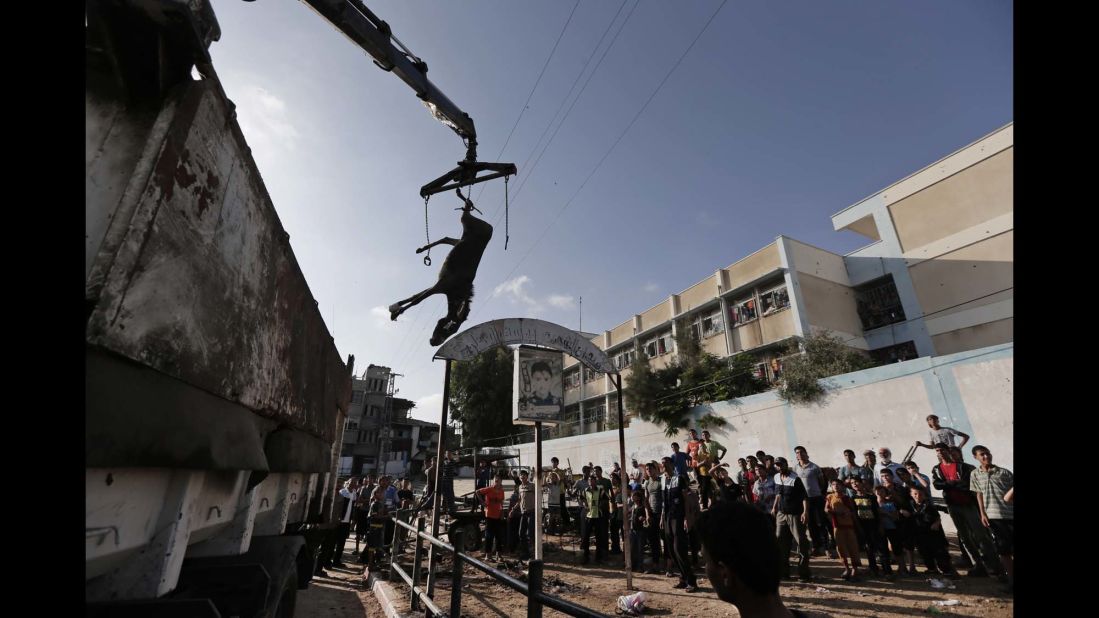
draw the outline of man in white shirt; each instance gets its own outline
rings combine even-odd
[[[878,461],[874,467],[874,473],[875,477],[880,477],[882,470],[889,470],[893,477],[894,482],[898,484],[903,483],[897,474],[896,470],[902,468],[902,465],[891,460],[891,450],[886,447],[879,447],[878,452]]]
[[[360,482],[358,477],[354,477],[344,482],[344,486],[338,491],[341,498],[337,503],[335,512],[340,518],[336,530],[336,541],[330,564],[335,567],[345,567],[342,557],[347,539],[350,535],[354,506],[359,494]]]
[[[812,540],[813,548],[812,552],[814,556],[822,556],[827,551],[830,557],[837,557],[830,523],[824,509],[827,483],[823,472],[819,466],[809,460],[807,450],[802,446],[796,446],[795,451],[796,461],[793,472],[802,480],[808,499],[808,529]]]

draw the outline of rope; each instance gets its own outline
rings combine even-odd
[[[508,183],[511,176],[505,176],[505,250],[506,252],[509,238],[509,226],[508,215],[509,211],[508,200]]]

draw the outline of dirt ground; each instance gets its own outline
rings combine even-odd
[[[365,587],[362,576],[362,568],[348,564],[348,568],[342,569],[335,568],[327,570],[329,577],[314,578],[307,589],[298,593],[295,615],[301,618],[384,618],[385,614],[373,593]]]
[[[830,616],[895,617],[929,614],[955,616],[1012,617],[1014,600],[998,591],[998,582],[988,578],[959,578],[952,582],[954,589],[934,590],[926,577],[899,578],[894,582],[867,579],[853,584],[840,579],[842,568],[839,560],[813,557],[811,565],[815,579],[812,583],[784,582],[780,592],[788,606]],[[544,580],[547,592],[614,616],[617,597],[626,593],[623,570],[580,564],[576,536],[546,536]],[[333,578],[317,580],[299,598],[298,615],[339,618],[384,616],[372,593],[363,587],[362,567],[329,571]],[[648,594],[644,615],[694,617],[739,616],[734,607],[717,599],[701,567],[697,572],[701,591],[691,594],[672,588],[677,580],[660,575],[634,574],[634,587]],[[527,599],[468,565],[463,572],[462,616],[501,617],[525,615]],[[451,587],[449,578],[450,560],[443,558],[435,596],[436,604],[448,609]],[[507,570],[511,575],[524,580],[523,566],[514,558],[493,565]],[[944,607],[933,605],[933,601],[960,600],[960,605]],[[407,597],[403,597],[399,611],[410,612]],[[407,566],[411,561],[411,549],[407,550],[402,561]],[[403,596],[408,590],[402,583],[393,586]],[[564,616],[560,612],[546,609],[545,616]]]

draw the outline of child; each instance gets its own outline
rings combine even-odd
[[[857,574],[855,561],[858,557],[859,549],[855,531],[854,504],[846,495],[843,484],[838,478],[831,481],[832,492],[827,496],[824,509],[831,517],[831,521],[834,528],[834,538],[837,550],[843,562],[844,568],[843,580],[853,581],[857,579]]]
[[[869,562],[869,569],[873,577],[879,577],[879,569],[876,554],[880,559],[883,570],[887,576],[892,573],[888,551],[883,538],[883,525],[878,506],[877,498],[872,489],[871,481],[857,478],[854,482],[857,492],[853,500],[857,522],[862,535]]]
[[[947,541],[941,525],[939,512],[929,500],[927,492],[918,486],[914,486],[909,489],[912,502],[913,514],[913,519],[916,531],[916,543],[920,556],[926,567],[928,574],[938,574],[943,573],[953,576],[957,574],[950,560],[947,548]]]
[[[631,570],[637,572],[641,570],[643,555],[642,551],[643,541],[647,534],[646,524],[650,521],[652,514],[648,504],[642,491],[633,491],[631,497],[630,520],[631,524],[630,535],[631,559]]]
[[[529,403],[535,406],[561,406],[561,398],[553,395],[550,390],[553,382],[553,373],[548,363],[541,361],[536,361],[531,367],[531,387],[532,395]]]
[[[362,559],[370,568],[380,566],[382,553],[384,549],[384,540],[385,524],[388,519],[388,513],[383,494],[381,490],[375,490],[368,512],[368,518],[369,526],[366,545]]]
[[[484,558],[487,562],[495,548],[495,560],[499,561],[504,539],[503,501],[504,501],[503,477],[498,475],[494,479],[493,485],[477,490],[478,497],[482,500],[485,510],[485,551]]]
[[[900,575],[918,576],[915,565],[915,539],[916,533],[914,523],[912,519],[912,509],[908,489],[900,484],[895,483],[888,471],[883,469],[880,476],[881,486],[887,490],[896,506],[898,515],[896,540],[900,545],[903,555],[907,560],[907,569],[905,565],[905,561],[901,561]],[[901,468],[898,473],[907,471]]]
[[[901,514],[891,491],[883,486],[879,486],[874,490],[877,497],[879,512],[885,538],[892,552],[892,556],[898,561],[900,574],[907,574],[907,569],[904,557],[904,549],[901,534],[900,524]],[[885,567],[885,572],[887,579],[893,580],[891,567]]]

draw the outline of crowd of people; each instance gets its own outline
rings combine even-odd
[[[739,502],[766,515],[781,557],[796,553],[796,576],[803,581],[812,580],[811,558],[827,555],[842,560],[844,579],[940,576],[957,576],[940,515],[945,511],[957,532],[961,567],[969,577],[998,577],[1009,592],[1013,587],[1013,479],[1010,471],[992,464],[992,451],[981,445],[969,449],[979,466],[965,462],[964,448],[970,436],[941,424],[935,415],[927,417],[930,439],[915,445],[933,449],[939,460],[928,475],[913,461],[895,462],[889,447],[863,450],[861,464],[852,449],[843,450],[843,465],[819,467],[802,445],[793,450],[793,461],[760,451],[737,458],[734,470],[724,461],[727,450],[706,431],[689,430],[685,448],[673,441],[668,456],[644,463],[633,461],[627,478],[631,503],[624,508],[620,490],[622,471],[616,462],[605,477],[603,467],[588,463],[577,479],[554,458],[542,481],[547,491],[547,532],[569,528],[569,499],[578,504],[581,563],[607,564],[608,556],[621,553],[622,543],[630,542],[632,569],[678,578],[675,587],[691,592],[698,589],[695,571],[699,564],[700,516],[721,503]],[[486,558],[501,550],[528,554],[533,540],[534,484],[524,470],[515,481],[515,489],[506,508],[502,475],[495,478],[492,486],[479,489],[492,533],[486,532]],[[780,577],[791,577],[789,560],[781,560]],[[630,517],[630,539],[623,538],[622,517]],[[941,492],[943,505],[934,504],[931,491]]]
[[[671,441],[668,454],[658,461],[632,462],[628,473],[615,462],[607,474],[600,465],[586,464],[579,475],[561,468],[556,456],[543,474],[546,533],[558,534],[571,529],[579,534],[580,564],[608,564],[609,556],[622,554],[624,543],[630,543],[632,570],[664,574],[678,581],[673,587],[696,592],[701,547],[723,542],[725,550],[708,550],[710,582],[737,570],[735,563],[715,568],[714,555],[738,545],[728,539],[743,536],[726,513],[750,518],[745,529],[765,523],[777,552],[777,578],[791,578],[790,553],[794,551],[796,575],[801,581],[812,581],[812,558],[826,555],[842,560],[844,579],[955,576],[962,567],[970,577],[998,577],[1009,593],[1013,588],[1013,478],[1011,472],[994,464],[990,449],[979,445],[968,449],[978,466],[965,462],[966,434],[940,425],[938,417],[928,416],[929,441],[915,446],[933,449],[939,461],[926,475],[913,460],[894,462],[889,447],[863,450],[861,464],[852,449],[842,451],[843,464],[835,467],[816,465],[803,445],[793,449],[793,460],[759,451],[737,458],[735,468],[725,461],[727,450],[706,431],[689,430],[684,446]],[[511,552],[522,558],[531,556],[535,534],[536,486],[528,470],[503,474],[482,461],[475,472],[475,496],[485,512],[484,557],[489,560]],[[417,501],[406,478],[397,489],[389,477],[352,479],[345,484],[336,506],[340,519],[337,547],[342,547],[354,527],[357,542],[366,540],[359,560],[368,563],[393,535],[391,516],[396,509],[429,507],[434,495],[434,462],[428,461],[426,489]],[[443,511],[453,514],[455,462],[447,452],[440,471]],[[959,562],[952,562],[941,513],[946,512],[957,532]],[[623,500],[621,475],[626,474],[629,500]],[[321,563],[339,565],[337,551]],[[623,518],[630,520],[629,538],[623,536]],[[942,505],[935,505],[931,491],[941,492]],[[572,508],[579,520],[573,525]],[[745,516],[745,508],[758,515]]]

